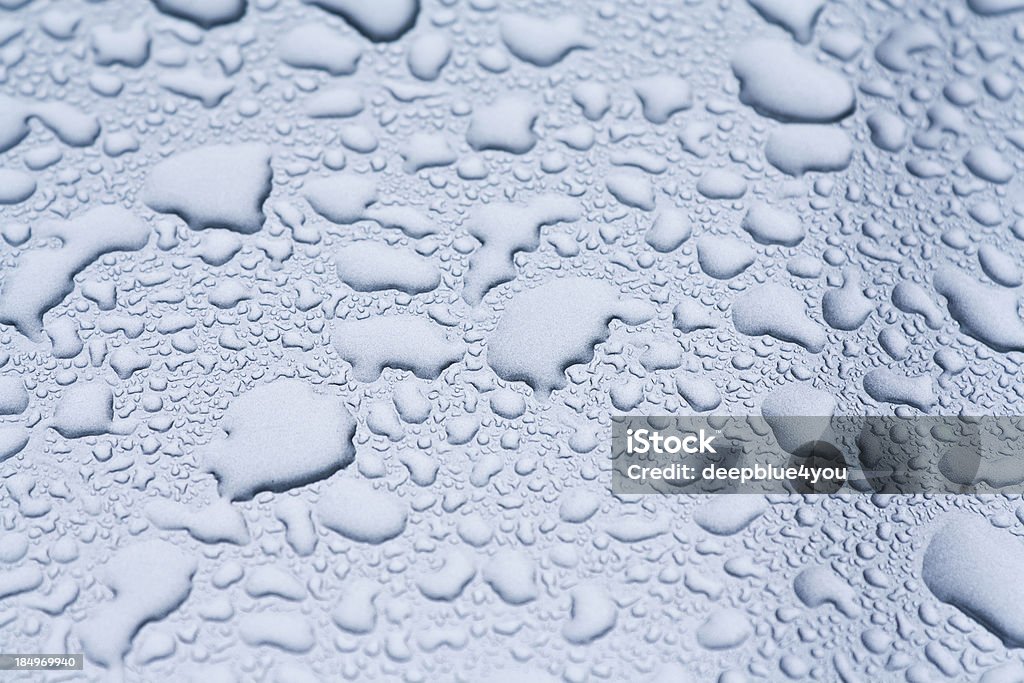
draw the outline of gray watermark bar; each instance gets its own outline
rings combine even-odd
[[[613,415],[612,420],[612,491],[624,494],[789,493],[818,494],[851,493],[946,494],[1024,493],[1024,416],[914,416],[669,416]]]
[[[69,671],[74,670],[81,671],[84,667],[84,661],[83,654],[12,654],[0,653],[0,671]]]

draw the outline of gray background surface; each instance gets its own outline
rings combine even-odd
[[[824,0],[527,3],[510,0],[172,0],[108,2],[0,0],[0,652],[86,652],[86,672],[44,680],[219,681],[983,681],[1024,681],[1024,546],[1020,497],[612,496],[608,450],[609,413],[774,415],[1019,413],[1021,402],[1021,195],[1024,4],[1018,0],[865,3]]]

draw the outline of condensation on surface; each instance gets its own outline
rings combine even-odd
[[[609,492],[610,412],[756,415],[1008,415],[1022,410],[1024,204],[1021,193],[1024,6],[1019,0],[847,3],[834,0],[651,1],[365,0],[0,0],[0,652],[86,654],[86,670],[59,680],[200,681],[672,681],[1023,681],[1024,597],[1019,582],[1024,511],[1016,496],[616,496]],[[11,680],[51,680],[29,672]]]

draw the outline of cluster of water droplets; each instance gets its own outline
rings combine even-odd
[[[615,496],[608,491],[610,412],[759,415],[1016,413],[1023,402],[1022,239],[1024,3],[1019,0],[851,3],[821,0],[523,2],[512,0],[238,0],[70,1],[0,0],[0,652],[85,652],[83,680],[210,681],[691,681],[1022,680],[1024,510],[1018,497]]]

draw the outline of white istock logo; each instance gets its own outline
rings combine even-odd
[[[627,454],[644,454],[648,453],[665,454],[677,454],[681,452],[690,454],[701,453],[717,453],[712,444],[716,435],[708,435],[703,428],[698,432],[681,437],[673,435],[664,436],[656,430],[640,429],[627,429]]]

